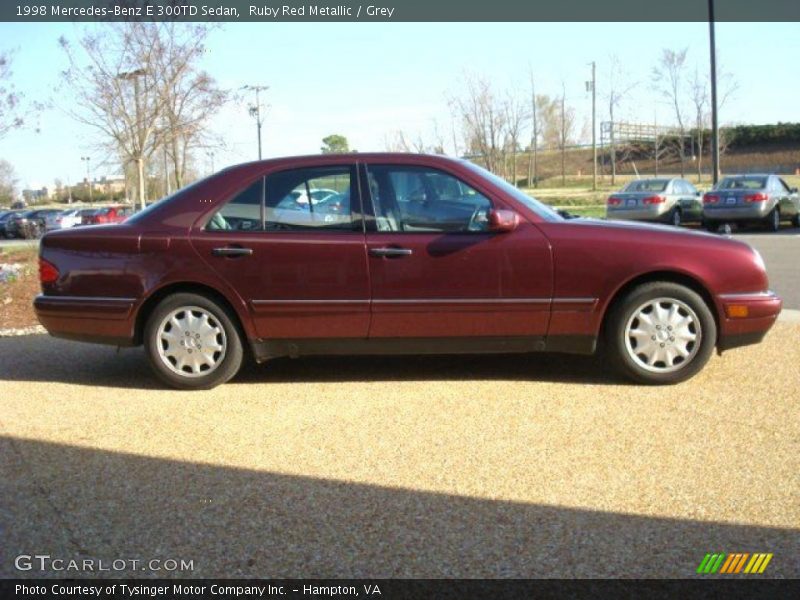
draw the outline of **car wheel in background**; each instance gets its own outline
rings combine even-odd
[[[673,226],[678,227],[682,224],[682,215],[680,209],[676,208],[672,210],[672,213],[670,218],[670,222]]]
[[[609,358],[616,369],[629,379],[646,384],[671,384],[687,380],[700,371],[709,359],[716,343],[717,331],[714,316],[701,296],[687,287],[669,282],[653,282],[636,287],[615,303],[607,318],[605,333]]]
[[[793,227],[798,228],[800,228],[800,212],[798,212],[793,218],[791,224],[792,222]]]
[[[707,220],[703,220],[702,225],[708,232],[715,233],[718,231],[719,225],[718,223],[711,221]]]
[[[145,326],[144,343],[147,354],[155,373],[163,381],[174,388],[191,390],[212,388],[229,380],[236,374],[241,366],[244,354],[241,335],[229,310],[206,296],[188,293],[179,293],[167,297],[158,305],[149,317]]]
[[[778,207],[776,206],[770,213],[767,218],[766,222],[766,226],[769,231],[774,232],[779,231],[780,227],[780,212]]]

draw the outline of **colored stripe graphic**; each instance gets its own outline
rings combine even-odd
[[[723,553],[707,553],[699,565],[696,572],[699,574],[737,574],[743,571],[746,574],[760,574],[765,572],[767,566],[773,557],[773,553],[733,553],[729,554]]]

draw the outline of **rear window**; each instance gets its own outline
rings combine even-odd
[[[748,190],[763,189],[766,185],[767,181],[767,177],[726,177],[718,184],[717,189],[741,189]]]
[[[656,180],[652,179],[650,180],[638,180],[630,182],[623,190],[625,192],[663,192],[666,188],[670,180]]]

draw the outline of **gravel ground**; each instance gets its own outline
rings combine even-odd
[[[162,391],[151,376],[140,349],[122,350],[60,341],[41,335],[0,339],[0,488],[0,577],[43,574],[14,571],[13,558],[20,553],[44,553],[67,559],[193,559],[195,571],[176,573],[183,576],[346,577],[691,577],[706,552],[774,552],[766,575],[800,577],[800,421],[797,417],[800,324],[779,323],[763,344],[716,356],[694,381],[672,387],[638,387],[608,376],[595,359],[559,356],[305,359],[247,368],[234,382],[206,393]],[[111,575],[158,576],[165,572],[119,571]]]

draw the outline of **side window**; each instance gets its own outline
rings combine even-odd
[[[374,165],[368,168],[368,180],[378,231],[395,232],[485,232],[488,227],[488,212],[492,205],[490,200],[460,180],[444,172],[423,167]]]
[[[778,178],[778,183],[779,181],[778,187],[780,190],[786,193],[791,193],[791,189],[782,178]]]
[[[297,169],[275,173],[266,178],[265,229],[269,231],[284,230],[336,230],[353,231],[358,222],[354,221],[351,209],[351,192],[354,187],[354,168],[347,165],[329,167]]]
[[[206,225],[206,230],[213,231],[227,230],[246,231],[258,231],[263,229],[261,215],[261,209],[263,193],[263,178],[261,178],[236,195],[219,210],[214,215]]]

